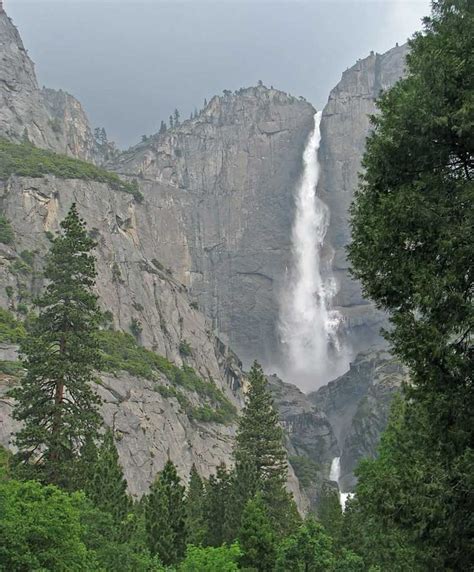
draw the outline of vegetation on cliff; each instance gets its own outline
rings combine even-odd
[[[143,197],[139,190],[136,181],[129,182],[123,180],[116,174],[90,163],[46,150],[38,148],[27,142],[19,144],[0,138],[0,179],[7,179],[12,175],[37,178],[47,175],[53,175],[59,178],[68,179],[79,179],[99,182],[109,185],[112,189],[133,195],[136,200],[141,201]]]

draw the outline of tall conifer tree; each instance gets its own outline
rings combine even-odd
[[[168,459],[163,470],[158,476],[151,488],[145,506],[145,519],[148,547],[152,555],[158,555],[161,561],[166,565],[176,564],[183,556],[185,551],[186,532],[185,525],[185,504],[184,497],[185,489],[180,480],[174,464]]]
[[[253,492],[260,491],[264,500],[277,531],[283,533],[292,528],[298,520],[297,510],[293,500],[286,490],[287,474],[287,454],[283,444],[283,430],[279,422],[278,414],[273,405],[273,399],[267,387],[267,380],[260,365],[256,361],[252,366],[249,376],[249,387],[246,397],[246,405],[240,419],[234,454],[236,465],[236,473],[246,474],[252,483]]]
[[[119,459],[118,453],[115,445],[112,431],[109,428],[106,432],[100,447],[98,449],[96,462],[92,464],[91,478],[85,485],[85,492],[97,508],[112,515],[115,523],[120,524],[125,518],[131,507],[130,499],[127,494],[127,485]]]
[[[27,372],[19,387],[11,392],[16,401],[14,418],[23,422],[23,427],[16,435],[16,443],[20,451],[19,458],[24,463],[35,463],[41,470],[42,478],[48,482],[69,486],[70,477],[68,472],[81,447],[88,437],[95,438],[100,421],[97,409],[100,400],[90,385],[101,364],[100,354],[96,336],[101,315],[93,289],[96,277],[95,260],[92,251],[97,244],[87,234],[86,227],[73,204],[66,218],[61,224],[61,231],[54,240],[47,259],[44,276],[48,282],[44,294],[35,301],[40,313],[21,345],[21,358]]]
[[[201,545],[205,537],[206,531],[206,524],[204,516],[204,497],[205,493],[203,481],[199,475],[194,464],[191,469],[188,490],[186,496],[186,522],[187,544],[192,544],[196,546]]]

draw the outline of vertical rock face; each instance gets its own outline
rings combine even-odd
[[[408,49],[407,45],[394,47],[383,55],[373,54],[357,62],[353,67],[344,72],[338,85],[331,91],[328,102],[323,111],[321,125],[322,141],[320,151],[321,174],[318,190],[322,199],[330,207],[331,219],[327,236],[328,246],[334,251],[333,268],[340,287],[337,302],[346,318],[355,352],[366,349],[373,343],[380,343],[378,332],[384,317],[362,298],[360,286],[348,274],[348,263],[346,258],[345,249],[350,240],[350,231],[348,223],[348,213],[357,185],[366,138],[370,131],[370,115],[376,112],[375,101],[381,91],[390,88],[404,74],[405,60]]]
[[[33,64],[24,47],[19,33],[5,12],[0,9],[0,135],[16,142],[27,140],[37,146],[97,163],[103,160],[102,151],[95,141],[86,116],[79,102],[65,92],[50,90],[40,90],[36,78]]]
[[[121,173],[140,176],[143,193],[150,201],[161,202],[150,223],[161,236],[163,260],[190,289],[204,311],[241,357],[248,363],[256,357],[270,364],[278,345],[277,332],[278,300],[281,283],[290,260],[290,241],[293,212],[293,191],[301,171],[301,157],[306,140],[312,128],[314,109],[310,104],[276,90],[260,86],[213,98],[199,116],[153,138],[121,156],[112,166]]]
[[[335,435],[341,455],[341,474],[339,484],[343,492],[352,491],[355,484],[354,470],[361,459],[367,457],[372,458],[376,456],[381,433],[386,427],[392,397],[400,390],[401,385],[407,374],[405,369],[385,351],[372,350],[359,354],[351,365],[349,371],[332,382],[307,396],[308,400],[325,414]]]

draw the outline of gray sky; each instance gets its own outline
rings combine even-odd
[[[429,0],[329,0],[325,2],[316,0],[213,0],[164,1],[156,0],[3,0],[7,11],[19,29],[26,47],[35,63],[40,84],[69,91],[81,101],[93,125],[104,126],[110,138],[123,147],[138,141],[141,135],[156,132],[161,119],[165,120],[177,106],[184,118],[205,99],[229,89],[255,84],[258,80],[298,96],[303,95],[317,107],[322,106],[344,70],[372,50],[383,52],[421,28],[421,18],[429,13]]]

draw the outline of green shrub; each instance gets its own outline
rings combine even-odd
[[[4,215],[0,215],[0,243],[6,244],[10,244],[13,242],[14,236],[13,230],[9,222]]]
[[[134,317],[131,321],[130,325],[130,329],[133,335],[137,338],[141,335],[143,329],[140,320]]]
[[[25,250],[23,250],[20,254],[21,259],[29,266],[31,267],[34,263],[35,253],[31,251]]]
[[[181,340],[179,347],[179,351],[180,355],[184,357],[188,357],[192,355],[192,352],[191,347],[188,341],[184,340],[182,342]]]
[[[22,364],[18,361],[0,360],[0,373],[11,376],[17,377],[21,376],[23,372],[23,368]]]
[[[12,313],[0,307],[0,342],[18,343],[22,340],[25,335],[25,329],[23,325],[20,321],[16,320]]]
[[[131,194],[139,203],[144,199],[139,190],[137,181],[128,182],[124,181],[116,174],[87,162],[37,148],[28,143],[16,144],[0,138],[0,179],[6,179],[12,175],[37,178],[49,174],[65,179],[78,179],[95,181],[107,184],[115,190]],[[1,235],[1,222],[0,224],[0,237]]]

